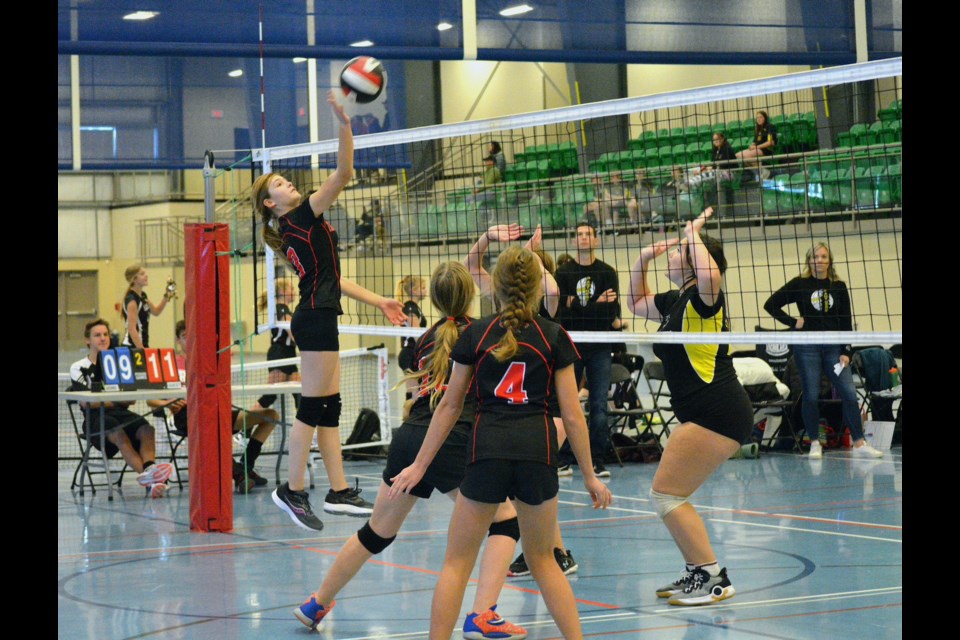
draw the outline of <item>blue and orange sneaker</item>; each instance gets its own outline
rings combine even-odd
[[[497,605],[493,605],[491,608],[481,613],[470,613],[467,617],[463,629],[463,637],[468,640],[484,640],[488,639],[505,640],[522,640],[527,637],[527,631],[521,627],[513,624],[499,616],[495,611]]]
[[[329,607],[325,607],[317,602],[317,597],[316,593],[312,593],[310,597],[300,606],[294,610],[294,614],[301,622],[312,630],[316,630],[320,622],[332,609],[335,605],[335,601],[331,602]]]

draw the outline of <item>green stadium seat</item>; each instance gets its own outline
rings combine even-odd
[[[886,143],[894,143],[902,141],[901,134],[902,120],[891,120],[884,123],[884,127],[881,136],[881,142]]]
[[[686,145],[682,143],[674,144],[671,151],[673,164],[685,164],[688,162],[686,152]]]
[[[797,210],[813,209],[817,208],[817,203],[813,202],[809,194],[807,175],[802,171],[790,175],[788,184],[792,193],[794,205]]]
[[[661,162],[658,148],[648,148],[644,150],[644,168],[652,168],[660,166]]]

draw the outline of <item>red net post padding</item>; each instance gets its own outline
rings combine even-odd
[[[196,531],[229,531],[233,529],[231,396],[229,297],[229,236],[226,224],[185,224],[185,317],[188,334],[186,361],[187,366],[190,500],[190,527]]]

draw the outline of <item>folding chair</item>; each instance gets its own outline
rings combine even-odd
[[[182,491],[183,487],[183,474],[179,466],[177,453],[179,448],[187,438],[187,432],[179,430],[173,415],[164,408],[156,409],[152,414],[155,420],[155,428],[157,432],[165,433],[170,452],[170,463],[174,466],[174,470],[179,489]],[[180,456],[181,459],[186,459],[186,456]]]
[[[670,392],[666,382],[663,364],[659,361],[652,361],[644,364],[642,368],[642,372],[647,384],[652,398],[653,408],[660,420],[662,427],[662,434],[669,438],[670,434],[669,425],[677,419],[670,404]],[[669,418],[665,415],[669,413]]]
[[[84,496],[84,482],[89,482],[90,490],[96,495],[96,486],[106,486],[105,482],[99,484],[94,482],[93,475],[106,475],[107,471],[99,452],[93,445],[92,441],[84,431],[82,412],[79,421],[77,413],[83,411],[76,400],[66,400],[67,406],[81,455],[71,481],[71,491],[78,486],[80,495]],[[128,467],[121,458],[122,467],[108,459],[107,465],[114,463],[110,470],[111,476],[117,479],[112,482],[118,489],[121,485],[124,473]],[[91,425],[86,425],[89,430]]]
[[[861,394],[861,411],[867,412],[873,420],[890,421],[895,421],[893,406],[895,400],[902,400],[902,391],[892,389],[893,385],[890,376],[890,369],[898,366],[892,351],[879,347],[870,347],[855,351],[852,360],[853,370],[863,383]]]
[[[642,444],[652,440],[662,452],[660,441],[653,428],[660,417],[658,410],[644,408],[637,391],[637,383],[642,370],[643,359],[635,355],[639,360],[639,368],[632,373],[623,365],[617,363],[611,364],[611,378],[612,392],[610,397],[613,407],[608,410],[611,434],[618,433],[626,435],[626,431],[632,431],[638,448]],[[621,448],[613,444],[612,448],[618,462],[622,466]]]

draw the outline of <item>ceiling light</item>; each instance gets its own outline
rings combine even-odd
[[[304,57],[294,57],[292,60],[293,63],[302,63],[308,60]]]
[[[450,29],[453,28],[453,25],[447,22],[442,22],[437,25],[437,30],[440,31],[445,31]]]
[[[137,11],[123,16],[123,20],[138,21],[149,20],[159,15],[159,12],[151,11]]]
[[[240,77],[244,74],[243,73],[242,69],[235,69],[237,70],[230,71],[228,74],[229,77]]]
[[[369,47],[374,45],[374,42],[369,40],[363,40],[356,42],[352,43],[348,46],[355,47]]]
[[[523,14],[528,12],[533,11],[533,7],[526,4],[521,4],[501,10],[499,13],[499,15],[506,17],[514,16]]]

